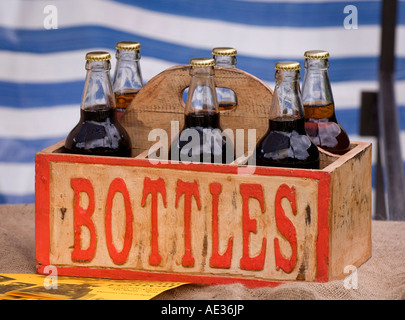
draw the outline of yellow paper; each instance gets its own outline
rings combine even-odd
[[[50,276],[35,274],[0,274],[0,299],[35,299],[58,300],[148,300],[156,296],[165,291],[181,286],[186,283],[174,282],[146,281],[130,280],[118,280],[80,277]]]

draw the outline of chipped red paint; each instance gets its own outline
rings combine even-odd
[[[156,180],[152,180],[146,176],[144,180],[144,184],[143,195],[141,205],[145,206],[147,196],[151,193],[151,200],[152,204],[151,209],[152,228],[151,233],[152,233],[151,248],[152,248],[149,260],[150,265],[156,266],[160,264],[161,260],[161,256],[158,249],[158,223],[157,200],[157,196],[159,192],[162,196],[165,208],[167,208],[166,193],[165,183],[163,177]]]
[[[218,227],[219,229],[218,220],[218,209],[219,195],[222,189],[222,185],[218,182],[214,182],[210,184],[210,192],[212,196],[212,235],[213,241],[212,239],[213,246],[212,251],[212,255],[210,259],[210,266],[216,268],[223,268],[225,269],[231,267],[232,252],[233,240],[232,236],[228,241],[227,249],[223,254],[219,254],[218,249]]]
[[[115,264],[119,265],[124,264],[127,260],[128,255],[132,244],[133,234],[133,213],[132,213],[130,197],[124,180],[120,178],[116,178],[111,182],[108,193],[107,197],[105,219],[105,230],[107,246],[110,256]],[[119,192],[123,195],[125,206],[126,219],[125,226],[125,230],[124,243],[122,251],[118,253],[118,251],[113,243],[112,228],[112,208],[114,195]]]
[[[296,262],[297,254],[297,244],[296,229],[293,223],[286,217],[283,207],[282,209],[281,201],[284,197],[288,199],[291,205],[293,215],[297,214],[296,204],[295,197],[295,188],[293,187],[290,188],[287,184],[283,184],[279,186],[276,194],[275,207],[275,215],[277,227],[278,229],[287,240],[290,244],[292,251],[292,256],[288,259],[283,257],[280,250],[279,243],[279,239],[276,237],[274,240],[276,267],[281,268],[284,272],[289,273],[292,271],[295,266]]]

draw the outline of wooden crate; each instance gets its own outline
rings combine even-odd
[[[201,283],[223,283],[240,282],[250,286],[270,285],[287,281],[328,281],[345,277],[345,266],[359,266],[371,256],[371,144],[361,142],[352,142],[350,151],[341,156],[321,152],[321,170],[261,167],[246,166],[247,157],[243,154],[231,165],[151,161],[156,142],[147,140],[151,128],[164,128],[170,133],[170,121],[178,120],[181,129],[184,104],[180,95],[189,83],[188,66],[179,66],[167,70],[147,83],[122,119],[134,143],[133,158],[124,158],[74,155],[63,153],[63,141],[36,154],[36,255],[38,272],[43,274],[48,265],[56,266],[59,275],[178,281]],[[232,88],[238,96],[239,105],[235,110],[221,115],[222,128],[237,129],[257,129],[255,143],[267,129],[267,115],[273,91],[258,79],[240,70],[216,68],[216,85]],[[250,144],[246,140],[234,142],[247,148]]]

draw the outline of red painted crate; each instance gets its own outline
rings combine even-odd
[[[132,137],[134,158],[123,158],[75,155],[63,153],[63,141],[36,154],[36,253],[38,272],[43,274],[47,265],[56,266],[60,275],[214,283],[240,282],[252,286],[269,285],[286,281],[327,281],[346,277],[345,268],[352,265],[358,267],[371,256],[371,144],[353,141],[350,151],[340,157],[321,151],[321,169],[315,170],[247,166],[243,154],[231,165],[193,164],[150,161],[149,157],[157,143],[148,141],[150,129],[161,128],[167,130],[170,142],[171,121],[178,121],[181,129],[183,117],[181,93],[189,83],[188,66],[179,66],[167,70],[149,81],[140,92],[122,120]],[[264,134],[268,124],[267,116],[273,92],[258,79],[240,70],[216,68],[216,85],[231,88],[237,93],[239,105],[236,109],[221,115],[222,128],[239,129],[256,129],[256,137],[250,147]],[[247,150],[249,140],[235,141]]]

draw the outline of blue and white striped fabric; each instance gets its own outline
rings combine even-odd
[[[132,40],[141,42],[141,65],[145,82],[170,66],[187,63],[191,57],[210,56],[211,49],[216,46],[232,46],[238,49],[238,67],[258,77],[273,87],[275,62],[279,60],[296,60],[303,63],[303,52],[310,49],[325,49],[331,53],[330,72],[338,119],[353,139],[359,140],[359,112],[361,90],[378,90],[377,80],[380,45],[380,25],[381,1],[331,1],[301,0],[274,1],[266,0],[186,0],[176,1],[152,0],[102,0],[94,1],[64,0],[48,1],[0,0],[0,203],[34,203],[34,157],[36,152],[63,139],[79,119],[79,108],[85,76],[84,57],[86,52],[96,50],[108,50],[114,57],[116,41]],[[405,1],[399,1],[396,53],[396,100],[399,108],[402,136],[405,131]],[[344,13],[344,7],[354,4],[358,15],[358,29],[346,29],[343,24],[349,13]],[[116,66],[113,58],[112,69]]]

